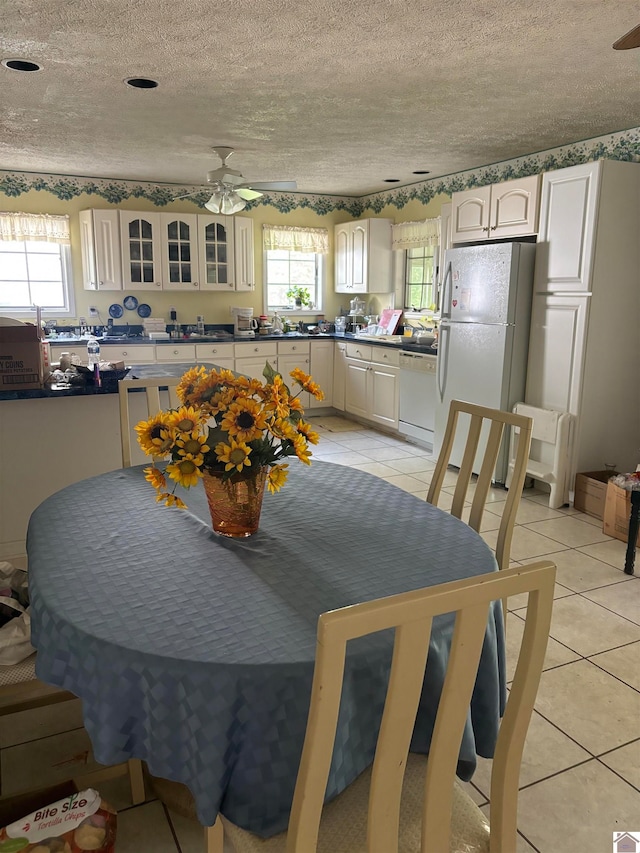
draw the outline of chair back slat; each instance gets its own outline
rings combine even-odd
[[[145,391],[146,409],[146,417],[150,417],[162,410],[160,395],[160,388],[168,388],[170,407],[174,408],[179,405],[176,388],[182,377],[155,377],[140,379],[123,379],[118,382],[120,427],[123,468],[131,467],[132,461],[132,427],[129,400],[130,392],[141,390]]]
[[[451,511],[452,515],[461,519],[474,470],[480,465],[469,517],[469,525],[479,533],[506,427],[516,427],[519,431],[517,454],[512,471],[510,465],[510,485],[500,523],[496,548],[496,559],[501,570],[508,567],[514,526],[526,474],[526,468],[531,442],[533,420],[526,416],[455,400],[451,402],[443,441],[433,474],[427,497],[428,502],[437,506],[458,430],[463,428],[465,421],[469,423],[464,452],[458,474]],[[489,425],[488,432],[481,459],[476,459],[484,425]],[[460,415],[466,415],[463,422]]]
[[[464,729],[468,714],[489,614],[489,602],[482,602],[476,605],[470,605],[458,611],[452,641],[452,648],[440,700],[430,748],[424,797],[423,850],[448,850],[453,793],[453,784],[442,785],[443,779],[454,779]]]
[[[401,624],[396,630],[392,664],[389,679],[388,688],[371,779],[367,832],[368,846],[371,853],[397,853],[401,797],[404,774],[412,734],[422,690],[422,682],[427,659],[431,629],[431,620]]]
[[[555,574],[555,564],[545,561],[350,606],[320,615],[309,717],[287,836],[287,853],[315,853],[321,815],[334,746],[348,641],[386,629],[395,629],[393,659],[373,769],[368,808],[368,853],[397,853],[399,791],[423,683],[431,622],[436,616],[454,612],[456,619],[446,676],[438,707],[427,766],[422,831],[422,853],[449,849],[453,786],[462,737],[487,629],[491,602],[529,592],[522,652],[497,743],[492,784],[492,827],[497,808],[495,838],[492,828],[492,853],[505,853],[515,849],[518,770],[542,668],[549,631]]]

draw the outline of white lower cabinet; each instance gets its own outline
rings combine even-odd
[[[158,363],[165,362],[195,362],[196,358],[196,348],[194,344],[174,344],[170,345],[165,345],[156,349],[156,360]]]
[[[399,350],[388,349],[348,342],[346,347],[345,411],[392,429],[398,429],[399,397]]]
[[[196,344],[196,361],[199,363],[211,363],[221,368],[233,370],[235,366],[234,351],[234,344],[230,343],[226,344],[217,344]]]
[[[156,348],[153,344],[147,345],[106,345],[101,342],[100,361],[115,362],[123,361],[127,367],[132,364],[153,363],[160,360],[156,358]],[[87,360],[86,346],[80,356],[85,364]]]
[[[322,341],[311,341],[310,362],[310,373],[314,382],[320,387],[324,394],[324,400],[319,400],[311,396],[309,404],[310,409],[332,406],[333,394],[334,354],[334,340],[324,340]]]
[[[346,341],[335,341],[334,346],[333,372],[332,395],[332,403],[333,407],[340,411],[345,411],[346,381]]]
[[[300,391],[300,386],[291,378],[290,373],[296,369],[301,369],[305,374],[310,374],[310,345],[308,340],[299,340],[295,342],[289,341],[278,343],[278,353],[277,368],[283,379],[293,395],[298,396],[304,409],[308,411],[310,404],[310,396],[308,392]]]
[[[267,361],[277,371],[278,342],[268,342],[260,343],[248,342],[246,343],[234,344],[235,366],[235,371],[264,382],[263,372]]]

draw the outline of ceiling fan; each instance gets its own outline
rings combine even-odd
[[[204,207],[215,213],[232,214],[238,212],[244,208],[247,202],[259,198],[264,194],[258,190],[295,190],[297,186],[296,181],[254,182],[250,183],[246,181],[241,172],[228,166],[227,161],[235,151],[231,148],[224,146],[213,146],[214,150],[222,162],[219,168],[207,172],[207,187],[212,189],[213,193],[209,201],[205,203]],[[199,194],[200,190],[174,197],[176,199],[186,198]]]
[[[640,24],[639,24],[613,43],[612,47],[617,50],[625,50],[640,47]]]

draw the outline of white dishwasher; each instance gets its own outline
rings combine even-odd
[[[400,433],[420,441],[433,448],[435,420],[437,356],[423,353],[408,351],[400,351],[399,428]]]

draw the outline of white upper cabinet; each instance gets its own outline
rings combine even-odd
[[[86,210],[80,212],[80,229],[84,288],[94,290],[168,290],[190,292],[195,290],[216,291],[253,290],[255,286],[253,228],[251,218],[208,214],[154,213],[108,210]]]
[[[197,215],[198,230],[199,290],[224,291],[234,290],[235,285],[234,274],[234,220],[226,215]]]
[[[336,225],[334,230],[335,280],[335,292],[362,293],[370,292],[379,293],[390,292],[393,288],[391,236],[391,219],[365,219]]]
[[[234,273],[235,291],[251,291],[255,289],[254,242],[253,221],[250,217],[234,216],[234,242],[235,246],[234,253],[235,268]]]
[[[162,290],[162,259],[161,214],[155,213],[120,211],[120,233],[121,237],[123,286],[127,289],[142,290]]]
[[[452,243],[479,241],[535,235],[538,228],[538,213],[540,198],[541,175],[535,175],[498,184],[452,193]]]
[[[83,278],[83,287],[88,290],[123,290],[122,277],[118,210],[83,210],[79,215]]]
[[[164,290],[192,291],[199,289],[198,250],[198,216],[194,214],[164,214],[160,214],[161,224],[162,285]]]
[[[591,275],[595,245],[595,232],[601,170],[590,163],[544,174],[534,288],[536,292],[587,292],[591,290]]]

